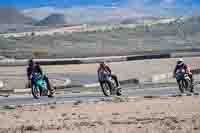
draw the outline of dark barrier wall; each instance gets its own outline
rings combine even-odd
[[[143,60],[160,59],[174,58],[183,57],[199,57],[200,55],[200,53],[196,53],[198,52],[194,53],[177,53],[179,54],[174,53],[154,54],[156,53],[152,54],[138,55],[120,56],[114,58],[104,57],[99,58],[93,57],[92,57],[88,59],[84,58],[74,59],[36,59],[35,61],[42,65],[62,65],[79,64],[84,64],[97,63],[101,61],[116,62],[130,61],[139,60]],[[0,60],[0,66],[23,66],[27,65],[27,60],[22,60],[6,59],[4,60]]]
[[[135,60],[139,60],[152,59],[157,59],[166,58],[170,58],[171,57],[170,54],[155,54],[153,55],[146,55],[132,56],[127,56],[127,61]]]
[[[200,74],[200,69],[195,69],[190,71],[192,72],[192,73],[196,75],[196,74]]]
[[[70,64],[84,64],[79,60],[61,60],[57,61],[37,61],[39,64],[44,65],[57,65]]]

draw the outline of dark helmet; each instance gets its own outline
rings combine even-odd
[[[40,65],[39,62],[35,62],[35,63],[38,67]]]
[[[32,60],[31,58],[28,62],[28,65],[31,66],[34,64],[33,58]]]
[[[103,61],[99,63],[100,67],[104,67],[105,65],[105,61],[104,63]]]

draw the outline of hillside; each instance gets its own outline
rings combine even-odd
[[[26,58],[33,54],[29,51],[44,53],[43,58],[52,57],[50,58],[73,57],[80,57],[97,56],[118,55],[133,54],[139,51],[150,51],[182,49],[193,48],[200,48],[200,16],[192,16],[192,17],[172,19],[165,20],[159,21],[153,24],[136,26],[136,28],[124,28],[120,27],[112,30],[99,30],[88,32],[75,33],[69,34],[59,34],[39,36],[26,36],[18,38],[14,38],[12,37],[8,38],[3,42],[10,42],[9,49],[13,50],[13,55],[19,58]],[[3,54],[8,56],[10,54],[3,52],[5,53],[0,53],[0,55]],[[14,53],[15,48],[19,50]],[[6,45],[2,48],[5,49]],[[23,55],[21,54],[18,53],[23,53]]]
[[[44,19],[37,23],[35,24],[38,26],[51,26],[60,25],[67,24],[67,22],[65,16],[62,14],[52,14],[50,15]]]
[[[32,24],[34,20],[32,18],[26,17],[17,10],[16,8],[12,7],[0,7],[0,24]]]
[[[173,35],[181,37],[184,39],[186,39],[188,37],[195,37],[192,35],[198,35],[196,34],[200,33],[200,16],[192,16],[190,17],[186,17],[178,18],[174,20],[173,19],[171,20],[159,22],[157,24],[153,24],[153,25],[147,27],[149,32],[154,35],[163,36],[161,35],[173,36]]]
[[[142,24],[146,21],[156,21],[162,18],[157,17],[147,16],[146,16],[145,17],[141,17],[131,18],[127,18],[121,21],[121,24]]]

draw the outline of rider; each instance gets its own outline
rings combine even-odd
[[[112,74],[112,72],[109,66],[104,63],[105,62],[100,62],[100,64],[97,72],[98,74],[98,79],[100,83],[100,84],[102,88],[102,85],[104,82],[102,78],[103,74],[102,76],[103,72],[105,72],[111,76],[115,81],[118,88],[120,89],[120,85],[116,75]]]
[[[188,74],[191,80],[191,88],[190,92],[194,93],[192,92],[194,92],[193,81],[193,76],[189,66],[186,64],[185,64],[183,59],[181,57],[179,60],[178,58],[177,64],[174,70],[173,75],[175,77],[177,71],[181,69],[184,69],[186,73],[187,74]],[[179,82],[178,80],[177,82]]]
[[[48,78],[45,74],[44,76],[43,73],[43,72],[39,64],[40,63],[36,63],[32,60],[34,59],[30,59],[28,64],[27,71],[27,76],[30,89],[31,88],[33,83],[31,79],[31,76],[33,72],[37,72],[41,74],[42,75],[43,75],[43,78],[46,82],[47,83],[47,87],[50,93],[48,96],[51,97],[53,97],[54,90],[51,86]]]

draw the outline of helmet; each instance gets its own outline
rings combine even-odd
[[[182,65],[184,62],[185,61],[181,58],[180,57],[177,61],[177,62],[178,65]]]
[[[104,63],[106,62],[102,61],[99,63],[100,67],[102,67],[106,64]]]
[[[34,62],[33,59],[30,59],[28,62],[29,65],[33,65]]]

